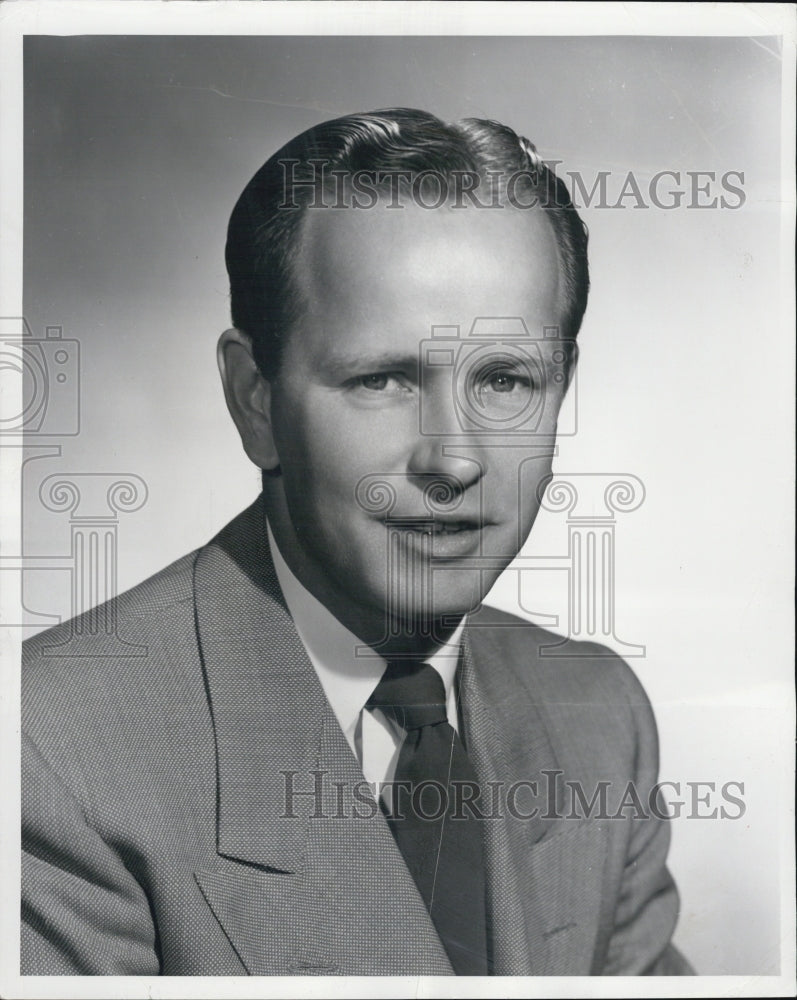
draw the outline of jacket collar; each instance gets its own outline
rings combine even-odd
[[[287,610],[278,585],[265,537],[263,507],[258,500],[199,552],[195,569],[195,600],[198,633],[216,740],[218,776],[218,853],[292,873],[303,864],[307,817],[272,820],[285,812],[281,798],[284,789],[283,770],[309,771],[317,766],[325,707],[324,697]]]

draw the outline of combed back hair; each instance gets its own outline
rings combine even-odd
[[[233,211],[228,228],[226,262],[230,279],[232,324],[251,338],[256,363],[267,380],[277,376],[285,341],[301,316],[303,301],[293,273],[302,242],[302,224],[309,207],[335,206],[342,184],[349,195],[356,190],[351,178],[366,177],[379,200],[420,191],[426,208],[445,184],[453,192],[467,174],[469,185],[482,183],[474,195],[492,208],[542,206],[551,224],[558,248],[560,272],[563,278],[562,335],[574,339],[580,327],[588,297],[587,232],[561,179],[541,160],[531,142],[499,122],[469,118],[450,125],[421,110],[399,108],[350,115],[318,124],[288,142],[265,163],[246,186]],[[470,207],[469,199],[463,196],[462,205]]]

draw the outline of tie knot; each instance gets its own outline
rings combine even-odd
[[[382,678],[367,703],[367,708],[378,708],[392,715],[400,726],[407,731],[433,725],[447,721],[445,686],[439,673],[430,664],[413,661],[390,661]]]

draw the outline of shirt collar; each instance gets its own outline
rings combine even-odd
[[[283,558],[267,521],[268,539],[278,581],[298,633],[306,649],[330,705],[345,735],[351,740],[362,710],[379,682],[386,667],[386,661],[372,652],[300,583]],[[464,617],[450,639],[425,660],[442,675],[448,701],[452,689],[459,657],[461,638],[465,623]]]

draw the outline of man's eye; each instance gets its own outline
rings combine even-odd
[[[354,383],[356,387],[360,387],[373,392],[386,392],[384,391],[397,392],[404,388],[401,378],[398,374],[390,373],[370,373],[357,378]]]
[[[492,376],[487,384],[496,392],[501,393],[507,393],[511,392],[516,388],[517,380],[514,375],[506,373],[501,373]]]
[[[489,373],[482,379],[482,388],[500,394],[509,394],[522,390],[529,390],[532,381],[527,377],[511,371],[502,370]]]

